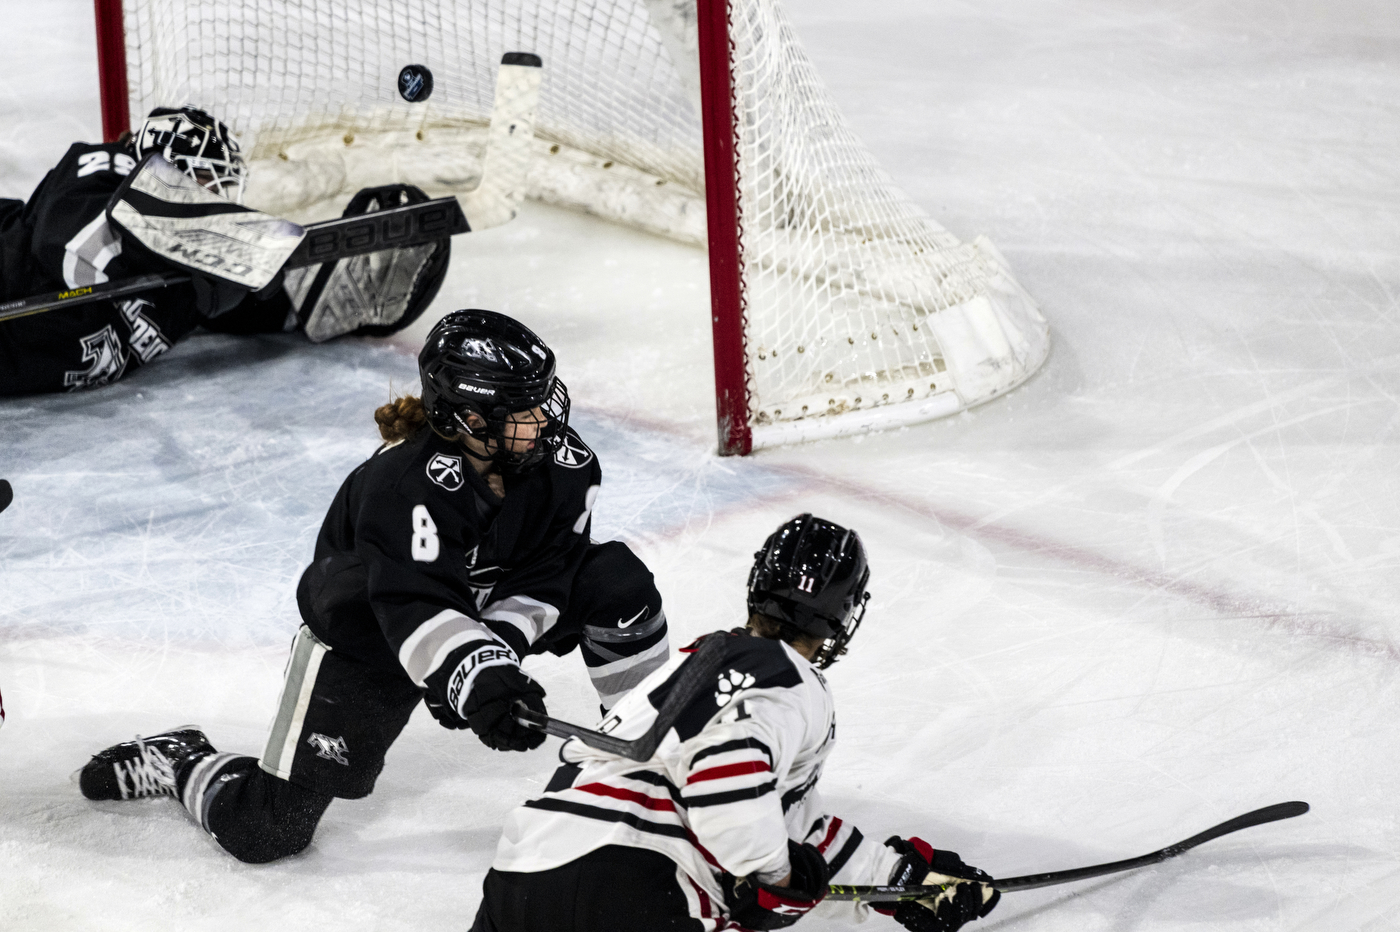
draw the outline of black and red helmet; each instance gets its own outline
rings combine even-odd
[[[866,587],[870,575],[865,552],[858,533],[805,512],[779,526],[756,555],[748,584],[748,608],[751,613],[769,617],[804,634],[828,641],[816,659],[817,666],[828,667],[846,650],[846,646],[862,620],[869,596]]]

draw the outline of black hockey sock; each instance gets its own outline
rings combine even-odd
[[[183,769],[176,777],[178,797],[194,821],[207,832],[211,832],[207,819],[209,807],[216,795],[227,782],[235,778],[249,767],[256,767],[256,758],[225,752],[216,752],[196,760],[193,765]]]

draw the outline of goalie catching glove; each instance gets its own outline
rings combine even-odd
[[[286,272],[284,286],[308,340],[317,344],[341,335],[384,336],[402,329],[419,317],[435,297],[446,274],[450,256],[451,238],[447,237],[425,245],[387,249]],[[411,185],[396,184],[359,190],[342,214],[343,218],[425,202],[429,197],[420,189]]]
[[[730,919],[740,927],[761,932],[790,927],[824,899],[828,882],[828,867],[824,858],[815,846],[788,840],[788,848],[791,871],[787,887],[760,882],[757,873],[741,878],[724,875]]]
[[[425,704],[438,723],[449,729],[471,728],[488,747],[497,750],[527,751],[541,746],[546,734],[520,724],[511,713],[513,703],[519,700],[538,713],[545,714],[544,689],[523,672],[513,651],[501,642],[481,640],[454,651],[446,663],[426,679]]]
[[[989,885],[993,878],[983,871],[964,864],[956,853],[935,850],[921,838],[902,839],[894,835],[884,843],[902,857],[889,879],[890,885],[942,885],[945,889],[935,896],[900,903],[892,907],[873,906],[877,911],[890,916],[911,932],[955,932],[968,922],[988,915],[999,901],[1001,893]]]

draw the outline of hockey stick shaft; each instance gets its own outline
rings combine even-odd
[[[64,290],[0,303],[0,322],[16,319],[36,314],[80,305],[101,300],[112,300],[188,282],[191,276],[180,273],[145,275],[107,283]]]
[[[1226,821],[1184,840],[1139,857],[1074,869],[993,880],[990,885],[1003,892],[1026,890],[1083,880],[1151,865],[1171,858],[1204,843],[1242,829],[1302,815],[1309,811],[1309,804],[1299,801],[1290,801],[1273,805],[1249,812]],[[827,900],[855,900],[875,903],[917,899],[936,895],[943,890],[943,886],[865,886],[831,885],[828,889]]]
[[[516,701],[512,710],[515,717],[522,724],[545,732],[550,735],[566,739],[577,738],[590,747],[633,760],[645,760],[650,757],[638,757],[638,750],[641,740],[625,740],[548,716],[530,709],[522,701]]]
[[[713,683],[724,660],[723,640],[731,635],[720,632],[702,638],[688,661],[679,668],[674,684],[663,701],[654,723],[644,736],[631,740],[623,739],[557,719],[530,709],[518,700],[511,709],[515,717],[522,724],[561,738],[577,738],[590,747],[640,762],[649,760],[682,711]]]

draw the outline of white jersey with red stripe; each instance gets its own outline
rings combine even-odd
[[[788,840],[812,843],[824,854],[836,884],[885,884],[899,859],[895,853],[823,809],[817,789],[822,767],[835,742],[836,726],[831,692],[817,668],[785,643],[736,633],[724,640],[725,656],[714,685],[686,706],[649,761],[641,763],[591,748],[572,738],[559,752],[563,761],[543,795],[526,802],[507,817],[493,866],[500,871],[536,872],[559,867],[605,845],[622,845],[658,851],[674,861],[693,915],[712,929],[738,928],[725,921],[723,875],[742,877],[756,872],[767,883],[789,874]],[[648,732],[690,652],[688,648],[645,679],[618,703],[599,727],[618,738],[636,739]],[[843,903],[819,906],[824,912],[854,907]]]

